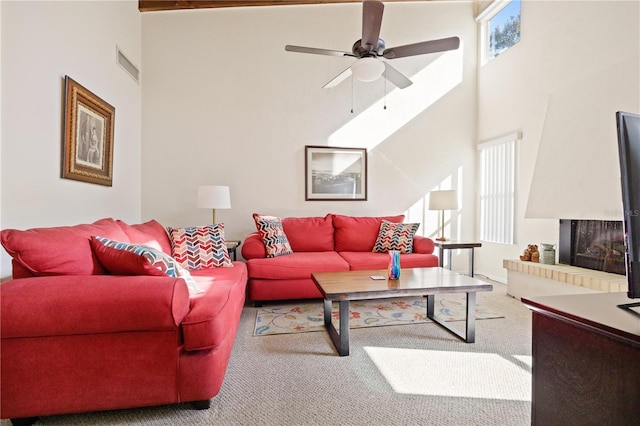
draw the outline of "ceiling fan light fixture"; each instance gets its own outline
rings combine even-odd
[[[384,5],[380,0],[362,0],[362,37],[353,44],[350,52],[300,46],[286,45],[284,50],[294,52],[343,57],[351,57],[356,59],[354,63],[323,86],[324,89],[336,86],[350,76],[364,82],[371,82],[378,79],[384,75],[385,79],[400,89],[404,89],[412,84],[411,80],[394,68],[386,61],[380,61],[381,58],[392,60],[399,58],[436,53],[458,49],[460,44],[460,38],[456,36],[440,39],[426,41],[387,48],[384,40],[380,38],[380,34]],[[354,0],[339,0],[343,1],[356,1]],[[501,2],[507,0],[495,0]]]
[[[366,82],[370,82],[376,80],[380,78],[385,69],[384,63],[372,57],[366,57],[358,60],[351,66],[351,70],[355,78],[361,81]]]

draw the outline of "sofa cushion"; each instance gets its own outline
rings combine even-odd
[[[188,271],[181,267],[179,263],[165,253],[150,247],[115,241],[99,236],[92,236],[91,245],[98,258],[107,271],[115,275],[151,275],[155,276],[164,275],[171,277],[184,279],[191,294],[197,294],[203,291],[191,276]]]
[[[254,213],[253,215],[257,230],[260,234],[266,247],[266,256],[269,258],[293,253],[287,237],[283,228],[282,221],[279,217],[259,215]]]
[[[98,235],[122,241],[128,241],[128,237],[113,219],[105,218],[90,224],[84,224],[46,228],[36,228],[25,230],[6,229],[1,232],[1,243],[12,258],[36,276],[59,275],[88,275],[105,274],[106,272],[91,248],[90,241],[92,235]]]
[[[349,266],[345,260],[337,253],[332,251],[324,252],[298,252],[285,256],[274,258],[257,258],[246,261],[250,278],[273,279],[283,280],[292,279],[310,278],[312,272],[318,272],[345,271],[349,270]]]
[[[229,267],[233,266],[228,253],[224,232],[224,226],[222,223],[198,227],[174,228],[168,227],[171,243],[173,257],[185,268],[192,270],[197,270],[202,268]]]
[[[284,232],[289,242],[293,252],[309,252],[334,251],[334,230],[333,226],[332,215],[329,214],[324,217],[299,217],[283,218],[282,223]]]
[[[382,221],[385,220],[395,223],[401,223],[404,219],[404,215],[381,217],[360,217],[337,215],[333,215],[333,223],[335,230],[335,250],[339,252],[346,251],[353,251],[372,252],[375,243],[379,232]]]
[[[116,220],[117,223],[128,237],[128,241],[135,244],[147,246],[161,251],[167,254],[171,254],[171,246],[167,230],[158,222],[153,220],[140,224],[136,224],[130,225],[121,220]]]
[[[399,251],[401,254],[412,253],[413,249],[413,240],[415,232],[418,230],[420,223],[394,223],[384,220],[381,223],[378,236],[373,248],[373,252],[381,253],[385,253],[391,250]]]
[[[349,264],[351,270],[370,270],[387,269],[389,261],[389,253],[359,252],[341,252],[339,253]],[[401,268],[434,267],[438,267],[438,257],[432,254],[413,253],[409,254],[401,254],[400,257]]]

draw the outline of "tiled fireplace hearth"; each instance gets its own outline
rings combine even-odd
[[[573,294],[601,292],[622,292],[627,290],[627,281],[624,275],[616,274],[562,264],[550,265],[525,261],[504,259],[503,267],[507,269],[507,293],[513,297],[517,298],[548,295]]]
[[[523,297],[601,292],[622,292],[627,290],[627,285],[624,263],[624,247],[622,221],[617,221],[559,219],[558,264],[553,265],[517,260],[503,260],[503,267],[507,269],[507,291],[509,295],[519,299]]]

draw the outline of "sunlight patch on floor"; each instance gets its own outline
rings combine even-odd
[[[523,362],[530,364],[530,357],[514,356],[512,361],[502,355],[487,353],[453,352],[395,348],[365,347],[366,352],[392,388],[399,393],[421,395],[527,401],[531,401],[531,374],[520,366]]]
[[[413,84],[405,89],[395,89],[388,94],[386,99],[387,109],[383,109],[385,100],[381,99],[351,120],[331,135],[328,140],[328,145],[344,147],[357,146],[363,148],[371,149],[378,145],[445,95],[462,81],[463,61],[463,45],[459,49],[444,53],[424,69],[411,77]],[[396,67],[396,62],[390,61],[391,66]],[[394,87],[390,82],[388,87]]]

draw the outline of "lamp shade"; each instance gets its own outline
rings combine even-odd
[[[385,69],[384,63],[374,58],[370,57],[366,57],[356,61],[351,67],[351,70],[355,78],[361,81],[366,82],[370,82],[380,78]]]
[[[197,208],[223,209],[231,209],[229,186],[221,186],[211,185],[209,186],[202,186],[198,187],[197,196]]]
[[[456,190],[442,190],[438,191],[434,191],[430,192],[429,199],[429,210],[454,210],[458,209],[458,205],[457,194]]]

